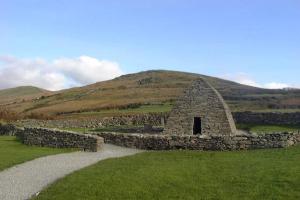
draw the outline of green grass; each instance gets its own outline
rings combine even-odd
[[[58,129],[69,131],[77,132],[84,133],[88,131],[92,131],[94,129],[86,128],[60,128]]]
[[[48,200],[52,199],[61,200],[75,200],[80,199],[91,200],[104,199],[137,200],[144,199],[148,200],[157,199],[225,199],[231,200],[235,199],[239,200],[244,199],[260,199],[264,200],[273,199],[300,199],[300,145],[287,149],[259,150],[249,151],[219,152],[176,151],[164,152],[148,152],[129,157],[105,160],[97,164],[74,173],[59,181],[42,192],[37,199],[42,200]]]
[[[122,109],[106,109],[98,111],[83,112],[77,113],[68,114],[64,114],[63,117],[72,118],[84,117],[89,118],[96,117],[100,117],[115,116],[129,114],[137,114],[158,113],[166,113],[170,112],[173,106],[172,104],[160,104],[156,105],[143,105],[138,108]],[[263,110],[255,110],[255,112],[269,112],[288,113],[299,112],[300,110],[300,109],[267,109]]]
[[[0,171],[4,169],[12,166],[18,164],[40,157],[44,156],[73,151],[70,149],[56,149],[40,147],[33,147],[24,145],[20,142],[14,137],[8,136],[0,136]]]
[[[246,130],[251,132],[260,133],[264,133],[281,132],[285,132],[300,131],[300,125],[268,125],[250,124],[237,124],[237,128],[242,130]]]
[[[171,111],[173,105],[169,104],[160,104],[156,105],[143,105],[137,108],[121,109],[106,109],[98,111],[92,112],[83,112],[79,113],[65,114],[64,117],[97,117],[114,116],[128,114],[136,114],[155,113],[165,113]]]
[[[300,109],[263,109],[259,110],[255,110],[255,112],[268,112],[283,113],[291,113],[300,112]]]

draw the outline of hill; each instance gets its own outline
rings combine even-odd
[[[21,101],[26,101],[38,98],[44,95],[49,95],[53,93],[51,92],[37,87],[29,86],[23,86],[19,87],[13,88],[8,89],[0,90],[0,105],[4,105],[17,103]]]
[[[9,105],[8,108],[20,113],[28,114],[31,113],[46,113],[58,117],[72,117],[108,114],[124,113],[129,112],[162,112],[170,110],[175,100],[188,85],[194,80],[199,77],[206,78],[222,95],[233,111],[271,111],[276,110],[276,111],[289,109],[294,110],[300,108],[300,90],[277,90],[263,89],[239,84],[234,82],[212,77],[197,74],[171,71],[155,70],[157,71],[149,71],[125,75],[108,81],[100,82],[82,87],[74,88],[57,92],[51,95],[36,99],[31,99]]]

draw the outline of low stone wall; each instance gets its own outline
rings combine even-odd
[[[253,135],[242,135],[222,137],[223,136],[215,136],[209,137],[189,135],[156,135],[134,134],[106,133],[97,133],[97,135],[104,138],[105,143],[109,143],[117,145],[122,146],[133,148],[143,149],[150,150],[173,150],[178,149],[201,150],[211,150],[215,151],[228,150],[241,150],[254,149],[277,148],[282,148],[294,145],[300,143],[300,133],[280,133],[268,134],[259,136]]]
[[[60,148],[78,148],[87,151],[95,152],[101,149],[104,143],[103,138],[95,135],[81,134],[73,132],[56,130],[54,129],[32,128],[19,129],[16,135],[24,144],[28,145],[32,145],[45,147]]]
[[[17,132],[18,130],[14,125],[10,124],[4,124],[6,125],[0,124],[0,137],[1,135],[4,136],[2,135],[10,136],[14,136]]]
[[[300,112],[290,113],[269,113],[271,112],[265,113],[245,112],[237,112],[232,114],[236,123],[253,124],[261,124],[280,125],[300,125]]]
[[[141,126],[145,124],[150,124],[154,126],[164,126],[165,122],[167,122],[168,114],[158,114],[153,113],[153,114],[126,115],[123,116],[109,117],[89,119],[80,119],[58,120],[22,120],[17,122],[16,124],[21,126],[34,127],[38,127],[71,128],[95,128],[109,126],[130,125]],[[255,124],[260,124],[283,125],[300,125],[300,112],[294,113],[265,113],[243,112],[236,112],[232,114],[236,123]]]
[[[150,124],[154,126],[159,126],[163,125],[166,118],[167,118],[167,114],[140,114],[138,115],[127,115],[112,117],[108,117],[88,119],[78,119],[56,120],[37,120],[31,119],[25,120],[21,120],[16,123],[17,125],[29,127],[44,127],[65,128],[95,128],[109,126],[132,125],[138,126],[142,126],[145,124]]]

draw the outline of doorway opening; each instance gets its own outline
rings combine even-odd
[[[199,117],[194,117],[193,133],[194,135],[201,134],[201,128],[202,130],[201,123],[201,118]]]

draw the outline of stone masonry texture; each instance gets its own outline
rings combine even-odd
[[[209,150],[213,151],[236,150],[264,149],[269,148],[283,148],[296,145],[300,143],[300,132],[289,132],[277,133],[262,135],[255,135],[249,134],[229,136],[215,136],[193,135],[169,135],[137,134],[126,134],[107,132],[102,132],[100,133],[95,133],[99,136],[104,138],[105,143],[109,143],[121,146],[149,150],[174,150],[178,149],[199,150]]]
[[[77,148],[85,151],[96,152],[102,148],[104,143],[103,138],[95,135],[83,134],[67,131],[62,131],[53,129],[35,128],[24,128],[19,130],[16,135],[24,144],[44,147],[61,148]]]
[[[222,135],[227,136],[236,134],[236,129],[234,121],[231,113],[229,108],[218,91],[213,88],[205,79],[199,79],[194,81],[190,87],[186,89],[181,97],[180,96],[173,108],[167,121],[166,128],[165,126],[164,134],[179,135],[193,135],[194,118],[198,116],[201,120],[201,134],[206,135]]]
[[[14,125],[10,124],[0,124],[0,137],[1,135],[14,136],[18,130]]]
[[[31,119],[18,121],[17,124],[21,126],[34,127],[73,128],[96,128],[108,126],[118,126],[125,125],[142,126],[145,124],[150,124],[154,126],[163,126],[167,120],[169,115],[168,113],[163,114],[161,113],[154,113],[150,114],[124,115],[112,117],[104,117],[88,119],[78,119],[44,120],[35,120]],[[270,112],[272,113],[254,112],[234,112],[232,113],[235,123],[256,124],[284,125],[300,125],[300,112],[290,113],[278,113]]]

